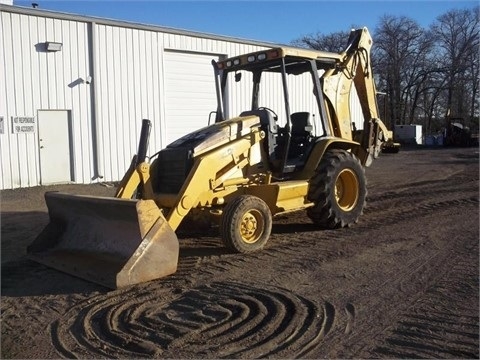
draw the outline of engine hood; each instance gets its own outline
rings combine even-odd
[[[184,148],[188,147],[192,152],[192,156],[197,156],[210,150],[249,134],[252,130],[252,128],[258,128],[260,125],[260,120],[258,116],[251,115],[249,116],[237,117],[213,124],[183,136],[167,146],[167,148]]]

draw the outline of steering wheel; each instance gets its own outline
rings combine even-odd
[[[267,107],[259,107],[258,110],[266,110],[272,113],[275,121],[279,120],[278,119],[278,116],[275,111]]]

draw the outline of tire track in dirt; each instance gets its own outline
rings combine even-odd
[[[292,273],[306,271],[310,268],[332,259],[342,256],[348,249],[338,244],[343,240],[347,241],[360,237],[365,233],[377,229],[441,211],[441,209],[455,207],[470,208],[478,207],[479,200],[475,197],[459,198],[448,200],[438,200],[433,202],[431,198],[423,203],[416,201],[405,201],[404,206],[398,206],[380,214],[382,216],[370,216],[351,228],[332,230],[316,230],[301,233],[301,239],[292,240],[292,234],[272,234],[269,246],[263,251],[247,255],[227,254],[216,257],[199,257],[194,260],[190,259],[190,263],[194,262],[198,277],[203,273],[213,276],[220,272],[227,272],[233,268],[251,268],[263,263],[267,257],[275,257],[277,268],[287,268],[292,269]],[[181,264],[181,273],[191,273],[191,267],[186,264]],[[379,246],[379,241],[373,244],[364,246]],[[336,242],[324,241],[334,238]],[[384,239],[385,243],[391,239]],[[294,266],[297,261],[299,266]]]
[[[470,189],[473,196],[474,194],[471,187],[455,188],[449,187],[445,187],[447,188],[426,189],[404,192],[387,192],[380,195],[371,196],[367,199],[368,201],[366,209],[369,210],[372,208],[376,208],[377,209],[390,207],[393,200],[401,200],[401,202],[395,202],[395,204],[401,203],[406,200],[414,198],[417,200],[422,198],[427,199],[443,197],[447,194],[449,198],[455,197],[455,193],[465,196],[465,192],[469,191]]]
[[[403,221],[436,212],[446,208],[457,207],[461,208],[472,207],[478,207],[479,202],[478,193],[470,195],[463,193],[459,196],[455,196],[449,199],[445,199],[445,197],[437,198],[433,198],[427,194],[425,199],[421,199],[417,196],[408,196],[408,193],[404,197],[405,201],[401,203],[395,203],[395,206],[385,209],[380,206],[376,205],[366,208],[363,221],[359,222],[354,228],[358,231],[374,228],[380,226],[386,226],[397,223],[399,221]],[[384,201],[388,202],[388,196],[386,196]]]
[[[438,198],[445,195],[454,196],[459,196],[453,194],[460,194],[463,192],[468,192],[478,195],[478,177],[476,178],[468,175],[464,172],[460,172],[445,179],[437,180],[429,180],[403,184],[399,184],[394,187],[395,190],[389,189],[378,192],[378,189],[372,188],[367,199],[369,205],[374,203],[381,202],[388,200],[387,205],[393,200],[399,199],[418,198],[422,199],[434,198]]]
[[[53,342],[60,355],[70,358],[99,357],[123,357],[127,358],[150,357],[176,358],[193,354],[197,357],[213,351],[218,358],[246,357],[250,358],[275,356],[304,357],[311,353],[329,332],[335,319],[335,308],[327,302],[320,305],[284,289],[266,286],[258,287],[240,283],[226,282],[217,282],[210,285],[203,285],[186,291],[173,298],[162,298],[162,294],[151,289],[140,294],[137,289],[133,291],[134,296],[129,297],[129,291],[90,299],[74,307],[51,325]],[[182,355],[182,349],[187,349],[188,353]]]
[[[331,336],[325,343],[323,348],[340,349],[341,353],[322,353],[321,356],[347,358],[351,357],[366,358],[430,358],[434,357],[457,358],[478,358],[478,266],[471,266],[478,262],[478,240],[468,235],[462,236],[451,230],[449,239],[438,246],[425,245],[420,241],[411,241],[408,262],[387,265],[384,272],[384,266],[380,263],[376,274],[372,272],[368,274],[369,279],[375,279],[369,285],[359,289],[350,301],[362,307],[363,311],[351,336],[347,338],[338,336],[338,333],[332,332]],[[445,324],[437,319],[445,318],[455,328],[451,331],[443,328]],[[367,350],[369,344],[375,343],[372,339],[384,344],[373,350]],[[461,310],[457,307],[451,308],[451,304],[466,303],[467,298],[467,304]],[[448,221],[438,217],[447,223],[446,229],[462,217]],[[399,249],[408,251],[403,240]],[[420,239],[429,242],[428,238],[422,238],[422,233],[418,233]],[[387,324],[386,329],[382,328],[380,324]],[[325,288],[325,294],[332,293]],[[338,260],[333,266],[338,267]],[[428,318],[433,319],[429,325]]]
[[[219,274],[227,274],[232,271],[240,270],[247,276],[254,276],[261,265],[267,262],[275,267],[266,273],[282,274],[281,278],[277,277],[264,277],[270,284],[281,286],[286,281],[292,281],[300,285],[304,283],[308,286],[308,273],[328,262],[335,261],[335,259],[353,255],[352,251],[348,245],[351,241],[357,241],[366,233],[403,222],[407,222],[418,217],[437,213],[445,208],[454,207],[470,208],[478,207],[478,198],[461,198],[457,193],[458,198],[451,200],[428,201],[422,204],[417,201],[405,201],[405,206],[395,208],[383,213],[379,217],[375,216],[368,217],[363,221],[351,228],[335,230],[319,230],[295,233],[296,240],[292,240],[292,234],[287,232],[272,235],[271,244],[263,251],[250,254],[223,254],[205,257],[195,256],[180,259],[178,272],[169,278],[178,283],[187,282],[191,285],[198,281],[214,278],[218,278]],[[388,243],[392,240],[388,237],[383,239],[379,238],[374,242],[369,241],[362,244],[364,250],[377,247],[384,243]],[[417,263],[410,263],[410,268],[417,268],[423,265],[423,259],[419,259]],[[295,217],[300,218],[307,215],[300,213]],[[391,276],[395,278],[398,274],[392,272]],[[275,263],[270,262],[270,258],[275,258]],[[312,225],[304,224],[307,228]],[[347,272],[342,276],[348,276]],[[284,269],[288,269],[287,273]]]
[[[448,169],[425,170],[417,177],[416,169],[398,173],[393,159],[388,171],[372,169],[378,175],[378,186],[372,187],[365,214],[352,229],[316,230],[304,213],[293,213],[279,219],[265,251],[245,256],[226,253],[217,234],[200,232],[180,240],[181,248],[179,270],[172,276],[128,289],[106,293],[96,287],[71,285],[72,279],[58,275],[37,266],[9,265],[6,271],[8,289],[12,289],[2,305],[2,329],[9,330],[11,354],[21,358],[50,358],[58,356],[87,358],[270,357],[350,358],[465,357],[478,358],[478,267],[478,259],[467,260],[468,251],[458,251],[465,243],[478,242],[478,230],[463,229],[462,220],[471,225],[478,214],[478,156],[474,166],[465,167],[465,176]],[[17,281],[35,289],[14,292]],[[47,292],[35,285],[42,283],[60,283],[46,286]],[[441,171],[442,181],[432,180],[436,171]],[[43,332],[49,322],[50,334]],[[470,252],[478,257],[478,249]],[[310,326],[304,329],[302,320]]]
[[[330,241],[325,247],[319,240],[326,239],[331,236],[338,241],[361,237],[365,233],[369,233],[373,230],[401,223],[406,223],[419,217],[438,215],[441,219],[441,213],[447,209],[457,208],[463,211],[478,211],[478,194],[471,196],[463,190],[462,192],[450,191],[447,186],[444,194],[450,194],[450,198],[430,196],[434,191],[429,194],[424,191],[407,192],[402,195],[405,201],[402,205],[381,213],[380,216],[370,216],[352,228],[334,231],[325,231],[301,234],[302,241],[292,241],[287,237],[281,244],[267,249],[271,256],[279,257],[276,264],[278,268],[284,267],[289,269],[288,276],[292,277],[297,273],[309,272],[303,267],[295,266],[296,261],[302,262],[309,267],[319,266],[324,261],[345,255]],[[382,275],[388,280],[384,283],[377,283],[375,287],[382,290],[386,296],[378,296],[381,301],[371,306],[375,312],[387,310],[394,318],[402,309],[390,309],[387,302],[383,301],[389,298],[399,298],[399,290],[407,300],[405,304],[410,304],[412,294],[422,295],[425,287],[438,281],[443,273],[453,264],[451,251],[453,247],[448,246],[443,249],[436,249],[429,257],[426,253],[414,257],[407,263],[398,268],[394,268],[390,273]],[[358,336],[358,332],[370,333],[366,328],[360,328],[347,346],[362,342],[362,336]],[[261,263],[264,253],[257,253],[252,264]],[[349,321],[345,329],[346,334],[351,333],[353,321]],[[374,244],[365,244],[365,248],[380,246],[382,242],[377,240]],[[352,313],[347,310],[355,309],[355,305],[349,303],[346,308],[347,316]],[[370,289],[363,294],[364,298],[370,298],[372,294]],[[381,199],[387,204],[390,198],[388,194]],[[278,240],[279,235],[273,234],[272,240]],[[335,332],[340,332],[343,326],[338,326]],[[408,288],[414,284],[418,287],[413,290]],[[383,242],[389,243],[391,238],[386,238]],[[432,268],[439,270],[431,274]],[[235,263],[234,257],[231,263]],[[418,198],[425,196],[422,200]],[[319,248],[324,248],[317,252]]]
[[[339,340],[336,334],[349,335],[348,344],[361,351],[361,332],[372,333],[363,326],[355,329],[356,301],[338,307],[326,301],[319,307],[304,305],[313,303],[296,295],[296,301],[303,305],[303,311],[289,311],[292,315],[289,321],[295,323],[306,319],[304,313],[321,314],[321,319],[313,324],[317,330],[307,336],[307,343],[296,341],[288,342],[289,350],[281,347],[271,351],[272,345],[291,338],[273,334],[287,320],[279,320],[287,311],[278,309],[292,309],[292,305],[287,305],[278,298],[290,298],[279,288],[263,288],[261,296],[246,285],[230,288],[223,283],[216,283],[209,287],[194,285],[206,279],[214,277],[233,269],[255,269],[267,258],[276,258],[275,268],[288,268],[290,272],[283,277],[300,278],[312,268],[327,260],[332,260],[345,254],[331,241],[322,243],[331,237],[341,240],[358,237],[367,232],[401,222],[406,222],[419,216],[431,215],[447,207],[478,207],[478,195],[473,192],[471,183],[461,185],[450,182],[426,182],[413,191],[389,192],[372,196],[364,218],[354,228],[331,231],[319,230],[309,231],[311,225],[304,223],[306,214],[295,214],[278,227],[281,232],[272,234],[271,242],[265,251],[246,255],[227,254],[215,251],[218,255],[198,256],[188,256],[180,259],[179,271],[168,279],[168,283],[177,286],[183,282],[195,287],[179,296],[159,303],[157,299],[163,296],[154,290],[155,297],[151,299],[157,309],[149,311],[155,315],[153,321],[146,316],[140,323],[152,326],[146,329],[139,326],[139,333],[130,333],[130,323],[126,321],[122,327],[127,335],[126,339],[113,336],[108,332],[119,332],[104,326],[98,336],[107,339],[92,348],[88,346],[97,333],[89,333],[85,340],[74,338],[74,331],[59,326],[58,321],[51,329],[56,336],[57,349],[66,356],[82,354],[82,346],[87,348],[86,357],[100,349],[107,349],[103,356],[134,357],[143,356],[158,357],[181,356],[177,349],[187,349],[185,355],[208,353],[220,357],[262,357],[271,356],[304,357],[316,353],[328,333],[333,332],[326,343]],[[427,259],[419,257],[387,276],[396,280],[387,284],[376,284],[390,296],[394,296],[419,274],[427,273],[431,267],[444,268],[441,264],[447,261],[446,253],[442,252]],[[144,299],[106,314],[143,314],[150,307],[141,305],[148,300]],[[114,319],[113,315],[102,315],[106,306],[104,299],[99,299],[99,307],[89,311],[96,315],[88,317],[90,322],[102,317]],[[376,312],[388,310],[392,317],[406,308],[392,309],[384,303],[385,297],[380,295]],[[393,335],[392,340],[385,349],[379,349],[376,354],[395,355],[394,347],[396,339]],[[218,241],[207,237],[199,239],[203,246],[214,248],[221,246]],[[221,317],[232,313],[241,314],[239,324]],[[301,240],[292,240],[292,229],[298,229]],[[262,303],[269,304],[268,308],[255,303],[253,299],[263,298]],[[274,331],[265,325],[271,323],[278,328]],[[441,275],[437,274],[428,280],[435,282]],[[194,319],[184,320],[182,312]],[[392,200],[396,200],[395,207],[390,209]],[[370,297],[372,293],[364,293],[364,297]],[[193,270],[195,274],[193,281],[190,277]],[[151,337],[150,332],[157,333],[156,337]],[[378,246],[381,242],[377,242],[370,246]],[[377,211],[382,216],[374,216]],[[131,310],[129,306],[141,310]],[[279,333],[289,333],[288,329]],[[132,343],[139,344],[137,349]],[[274,314],[267,312],[274,309]],[[205,308],[206,312],[198,310]]]
[[[343,254],[331,243],[325,246],[321,246],[320,238],[327,238],[332,235],[342,234],[340,236],[336,236],[337,240],[359,235],[364,232],[369,231],[377,226],[376,222],[369,221],[362,226],[336,231],[322,231],[314,233],[302,233],[302,242],[290,241],[268,248],[266,251],[242,256],[230,254],[203,258],[199,257],[189,260],[197,268],[195,277],[198,281],[203,275],[213,276],[230,271],[233,267],[244,268],[251,268],[260,265],[265,257],[274,257],[278,259],[277,266],[281,267],[288,266],[294,276],[296,272],[301,276],[303,272],[308,272],[308,267],[316,266],[330,257],[339,257]],[[440,265],[445,262],[448,256],[447,251],[432,255],[430,259],[419,257],[414,259],[404,266],[400,272],[396,269],[390,275],[386,274],[387,278],[396,280],[376,285],[385,291],[391,296],[395,296],[415,277],[423,273],[427,274],[431,267],[444,268]],[[451,200],[427,202],[418,207],[418,203],[412,202],[407,202],[405,208],[396,208],[387,218],[387,224],[395,224],[401,221],[407,221],[421,214],[426,215],[434,213],[447,206],[477,206],[479,200],[475,198],[459,198]],[[355,311],[355,304],[347,303],[344,317],[338,315],[342,312],[330,303],[329,314],[337,314],[336,331],[343,332],[347,335],[354,331]],[[191,273],[191,268],[185,266],[180,273],[175,274],[171,281],[182,278]],[[222,354],[220,351],[219,356],[249,356],[253,353],[245,352]],[[382,217],[381,225],[385,226],[385,217]],[[378,303],[378,309],[383,309],[383,303]],[[289,238],[289,234],[280,234],[279,236]],[[309,264],[306,270],[302,264]],[[364,293],[368,298],[372,293]],[[411,211],[416,207],[416,212]],[[403,292],[408,294],[408,289]],[[436,277],[441,275],[437,272]],[[263,356],[267,354],[258,353]]]
[[[479,334],[478,313],[478,303],[479,297],[478,274],[472,266],[472,256],[478,255],[478,243],[475,251],[473,246],[466,252],[455,257],[455,261],[451,261],[452,267],[450,272],[425,292],[423,297],[416,302],[412,308],[402,314],[401,319],[393,329],[389,331],[389,335],[382,345],[378,346],[370,356],[377,358],[382,357],[407,358],[479,358],[478,339]],[[465,305],[465,299],[470,299],[469,303]],[[456,304],[453,308],[450,304]]]

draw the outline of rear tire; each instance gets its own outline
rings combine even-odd
[[[222,239],[226,247],[240,253],[250,253],[262,249],[268,241],[271,232],[272,222],[272,216],[270,210],[265,202],[257,197],[249,195],[241,195],[226,205],[222,217],[220,225],[220,230]]]
[[[365,172],[363,167],[357,157],[348,151],[336,149],[326,151],[314,175],[311,179],[307,198],[315,204],[313,207],[307,209],[307,214],[312,221],[323,228],[332,229],[344,227],[348,227],[357,222],[365,206],[367,193]]]

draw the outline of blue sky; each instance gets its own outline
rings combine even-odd
[[[348,30],[352,27],[367,26],[372,32],[377,25],[381,16],[385,15],[406,16],[416,21],[423,27],[428,27],[439,16],[452,9],[470,9],[479,4],[479,1],[431,0],[401,1],[395,0],[351,1],[341,0],[333,1],[321,0],[299,1],[272,0],[268,1],[229,0],[207,1],[199,0],[193,1],[179,0],[175,1],[157,0],[144,1],[122,0],[85,0],[81,1],[67,0],[14,0],[14,5],[30,7],[32,2],[39,3],[39,9],[49,10],[135,22],[236,37],[246,39],[286,44],[305,35],[320,33],[327,34],[338,31]]]

